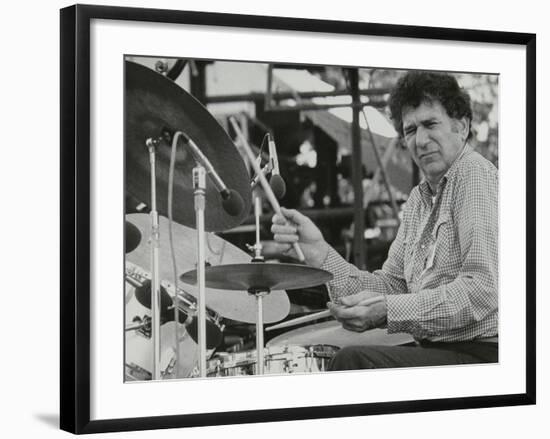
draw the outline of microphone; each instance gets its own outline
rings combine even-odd
[[[195,142],[184,133],[180,131],[182,137],[184,141],[190,148],[196,161],[205,168],[206,172],[209,176],[214,185],[222,197],[222,205],[225,211],[232,216],[237,216],[241,214],[244,209],[244,201],[241,196],[236,190],[227,188],[227,187],[209,160],[202,152]]]
[[[273,140],[270,134],[268,132],[268,142],[270,159],[272,163],[273,168],[271,177],[269,182],[272,189],[276,197],[280,199],[285,195],[286,191],[286,185],[284,179],[280,176],[278,158],[275,142]]]
[[[278,158],[275,143],[271,138],[271,134],[267,133],[268,138],[269,156],[268,163],[261,169],[261,173],[265,176],[271,172],[271,175],[269,179],[269,184],[276,198],[280,199],[286,194],[286,183],[280,175],[279,171]],[[253,189],[258,185],[260,178],[258,174],[251,180],[251,188]],[[257,162],[258,166],[260,165],[261,157],[259,155]]]

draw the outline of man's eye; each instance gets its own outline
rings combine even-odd
[[[405,136],[409,136],[415,133],[416,129],[414,128],[410,128],[405,130]]]

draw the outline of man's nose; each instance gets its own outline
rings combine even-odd
[[[417,149],[418,148],[423,148],[427,145],[429,141],[429,137],[426,129],[421,126],[419,126],[416,131],[416,136],[415,141]]]

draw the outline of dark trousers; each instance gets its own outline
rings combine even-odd
[[[444,343],[434,343],[426,342],[419,345],[389,346],[347,346],[338,351],[331,361],[328,367],[329,370],[351,370],[381,368],[390,368],[424,366],[488,363],[498,362],[498,343],[488,342],[474,342]]]

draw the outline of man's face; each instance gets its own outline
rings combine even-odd
[[[425,101],[415,108],[411,107],[404,107],[402,111],[403,128],[404,138],[413,158],[433,188],[450,168],[464,144],[468,133],[468,120],[464,118],[460,120],[449,117],[443,106],[437,101]]]

